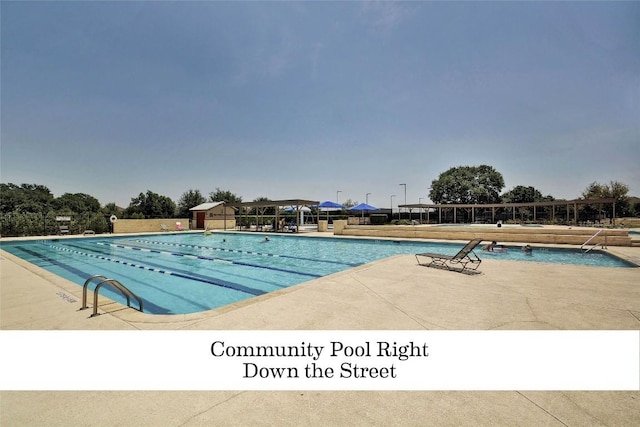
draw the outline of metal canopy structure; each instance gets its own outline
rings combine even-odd
[[[300,199],[287,199],[285,200],[261,201],[234,203],[230,203],[229,206],[239,209],[239,215],[248,218],[250,210],[255,209],[256,226],[256,231],[266,231],[259,228],[258,226],[267,208],[275,208],[275,219],[276,229],[272,231],[284,231],[280,229],[280,209],[287,207],[293,207],[293,211],[296,215],[296,219],[300,218],[300,213],[303,207],[317,207],[320,203],[319,201]],[[299,232],[299,224],[296,224],[295,228],[295,232]],[[317,219],[319,221],[319,211],[316,211]]]
[[[551,218],[555,220],[556,207],[561,206],[566,207],[567,222],[570,222],[570,216],[571,208],[573,208],[573,220],[577,225],[578,219],[578,205],[599,205],[612,204],[613,217],[615,218],[615,198],[601,198],[597,199],[588,199],[560,200],[541,202],[519,203],[479,204],[412,204],[398,205],[398,207],[407,208],[411,211],[413,209],[433,209],[438,211],[438,223],[442,222],[442,210],[453,209],[453,222],[457,223],[457,209],[471,210],[471,221],[475,222],[476,209],[486,210],[491,208],[492,222],[495,222],[496,209],[504,209],[512,211],[512,219],[516,220],[516,208],[533,208],[533,216],[534,222],[537,218],[537,208],[552,208],[552,213]]]

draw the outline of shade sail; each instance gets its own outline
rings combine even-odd
[[[335,202],[329,201],[325,201],[321,203],[317,206],[321,209],[342,209],[343,207],[343,205]]]
[[[361,203],[357,205],[352,207],[350,210],[355,211],[369,211],[378,210],[380,209],[365,203]]]

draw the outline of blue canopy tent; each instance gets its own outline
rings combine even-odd
[[[335,202],[329,201],[324,201],[317,206],[322,209],[327,209],[331,208],[336,209],[342,209],[343,207],[343,205]]]
[[[380,209],[365,203],[361,203],[357,205],[349,209],[349,210],[354,211],[361,211],[361,215],[363,218],[365,210],[366,211],[375,211]]]
[[[327,213],[327,221],[329,218],[329,211],[335,211],[343,209],[344,207],[343,205],[335,202],[329,201],[324,201],[318,205],[319,210],[328,212]]]

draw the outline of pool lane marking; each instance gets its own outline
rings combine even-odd
[[[80,278],[82,282],[74,282],[80,286],[86,278],[93,275],[72,266],[68,264],[47,256],[44,254],[27,249],[21,246],[17,246],[18,249],[51,264],[66,270]],[[141,296],[144,302],[145,313],[158,314],[171,314],[171,311],[164,307],[156,304],[154,302],[147,299],[141,294]],[[189,300],[183,295],[172,294],[161,288],[157,288],[159,291],[168,293],[175,298],[180,298],[193,306],[200,307],[204,310],[208,310],[212,307],[203,305],[196,301]],[[123,305],[125,300],[122,294],[108,289],[107,292],[111,293],[110,297],[115,301],[120,301]],[[49,271],[53,271],[43,265],[41,266]],[[46,241],[41,241],[37,243],[43,244]]]
[[[66,270],[81,279],[81,283],[73,282],[79,285],[86,280],[86,278],[92,275],[75,267],[52,258],[45,255],[17,245],[17,249],[29,254],[41,260]],[[154,313],[159,310],[168,311],[162,307],[155,304],[153,302],[143,298],[145,310],[145,313]],[[111,294],[110,298],[123,304],[125,300],[123,296],[117,292],[110,290],[106,290]],[[53,272],[50,267],[40,266],[46,270]],[[148,311],[154,309],[157,311]],[[208,307],[203,308],[208,310]],[[192,304],[197,305],[197,303],[193,303]]]
[[[272,257],[279,258],[283,258],[316,262],[323,263],[337,264],[351,266],[353,267],[362,265],[362,263],[355,263],[311,258],[288,255],[275,254],[252,251],[225,248],[208,246],[191,244],[183,244],[179,243],[144,240],[134,240],[138,243],[145,243],[161,245],[182,247],[191,248],[212,250],[225,252]]]
[[[208,279],[218,280],[224,283],[229,283],[231,284],[230,288],[233,289],[233,286],[245,286],[251,289],[258,289],[263,290],[263,288],[246,285],[241,285],[246,282],[247,278],[248,277],[235,270],[231,271],[225,271],[226,274],[232,276],[237,276],[241,281],[227,280],[215,276],[200,274],[194,272],[182,270],[177,270],[177,272],[188,275],[190,279],[192,276],[204,278],[206,283]],[[98,253],[105,255],[111,255],[111,252],[104,252],[100,250],[101,248],[86,247],[69,243],[65,243],[66,247],[76,248],[82,251],[86,251]],[[273,286],[277,288],[285,288],[289,285],[284,285],[276,281],[268,280],[264,278],[252,278],[250,280],[263,283],[269,286]],[[117,253],[118,258],[128,259],[129,261],[140,262],[140,260],[133,257],[129,257],[122,253]],[[147,259],[142,261],[152,266],[165,268],[165,264],[157,264]],[[232,262],[224,260],[217,260],[213,263],[220,264],[233,264]],[[104,248],[105,251],[109,251],[109,248]],[[214,268],[214,272],[217,272],[218,270]],[[270,291],[264,291],[267,293]]]
[[[16,246],[17,249],[33,256],[43,261],[64,269],[77,276],[81,279],[81,283],[73,282],[79,285],[88,277],[93,275],[81,270],[40,253],[27,249],[21,246]],[[143,298],[145,310],[144,313],[157,314],[172,314],[172,312],[166,308],[158,305],[153,302]],[[202,310],[207,310],[212,308],[210,307],[188,299],[184,298],[184,295],[169,294],[176,298],[180,298],[186,301],[190,304],[197,307],[202,307]],[[109,290],[106,291],[113,293],[109,296],[115,301],[120,301],[123,305],[125,300],[123,296],[117,292]],[[50,267],[40,266],[50,271]],[[160,288],[160,292],[168,292]],[[46,241],[41,241],[37,243],[43,244]]]
[[[202,310],[207,310],[213,307],[209,305],[203,304],[196,299],[193,299],[190,294],[172,292],[172,287],[163,286],[160,280],[159,285],[143,283],[144,287],[148,286],[167,295],[171,298],[176,298],[185,302],[191,306],[198,307]],[[178,270],[179,271],[172,271],[171,275],[189,280],[193,280],[209,284],[213,284],[208,277],[195,273],[185,276],[186,272]],[[170,314],[173,312],[164,306],[155,304],[152,301],[146,300],[145,307],[149,313],[158,314]],[[225,283],[230,285],[224,289],[230,289],[245,294],[244,290],[236,289],[240,285],[236,282],[220,279],[216,279],[221,281],[219,288]],[[68,247],[79,249],[81,251],[87,250],[91,252],[95,252],[104,254],[104,252],[99,252],[95,250],[97,248],[87,248],[83,246],[67,243]],[[143,264],[144,269],[150,272],[153,272],[152,268]],[[124,258],[130,261],[139,261],[132,258],[120,256],[120,258]],[[152,263],[148,263],[152,266],[159,267],[159,265]],[[198,278],[203,278],[206,280],[198,280]],[[250,292],[249,295],[256,295]],[[139,282],[141,280],[133,279]]]
[[[83,280],[90,275],[88,273],[81,270],[70,265],[54,259],[47,256],[31,250],[21,246],[17,246],[18,249],[35,257],[39,259],[43,260],[59,267],[83,279]],[[47,268],[43,266],[42,268]]]
[[[198,255],[197,259],[208,261],[220,262],[224,263],[244,266],[265,269],[306,276],[316,278],[322,277],[322,275],[312,273],[308,273],[287,269],[269,266],[259,265],[240,261],[230,260],[226,260],[221,258],[209,257]],[[103,242],[95,242],[96,244],[114,247],[123,249],[142,250],[139,247]],[[177,252],[160,251],[151,249],[150,252],[181,257],[190,256],[194,256],[194,255]]]
[[[261,295],[267,292],[229,282],[218,280],[215,281],[204,277],[193,276],[179,272],[147,266],[147,265],[133,263],[100,255],[93,254],[54,245],[46,244],[45,245],[51,248],[60,251],[73,253],[89,257],[103,260],[141,269],[159,273],[202,282],[254,295]]]
[[[151,267],[147,265],[133,263],[100,255],[97,255],[71,249],[64,247],[60,247],[53,245],[47,245],[53,248],[59,250],[78,254],[90,257],[138,268],[162,274],[170,275],[211,284],[254,295],[261,295],[267,292],[226,281],[220,279],[214,280],[198,275],[194,276],[182,272],[169,270],[162,268]]]

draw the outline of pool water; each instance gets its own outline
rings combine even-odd
[[[152,314],[186,314],[212,309],[285,288],[393,255],[432,252],[455,255],[463,244],[380,240],[317,238],[277,235],[214,233],[207,235],[196,233],[172,233],[146,236],[61,239],[1,243],[2,249],[80,285],[88,278],[98,274],[118,280],[143,300],[144,312]],[[516,246],[504,253],[494,255],[477,249],[476,253],[482,258],[490,257],[503,259],[616,267],[633,267],[628,263],[598,250],[585,254],[578,250],[534,248],[533,254],[525,254]],[[106,287],[100,293],[122,303],[126,300],[119,294]],[[93,282],[90,286],[92,290],[98,282]]]

